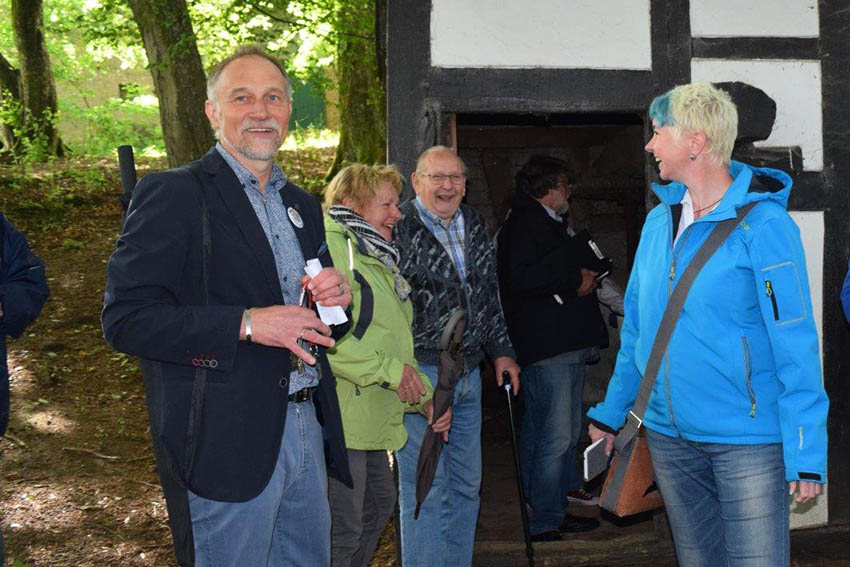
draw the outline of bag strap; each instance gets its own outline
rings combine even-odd
[[[193,385],[190,411],[186,437],[184,477],[182,481],[188,485],[193,467],[197,441],[201,424],[202,412],[208,371],[206,367],[200,366],[196,368]],[[191,167],[185,168],[193,175],[197,183],[197,189],[201,203],[202,260],[203,305],[209,305],[209,265],[211,257],[211,238],[209,226],[209,216],[207,200],[204,192],[202,180],[196,171]]]
[[[627,455],[631,449],[632,442],[642,424],[642,420],[661,363],[690,289],[701,269],[731,234],[743,219],[758,202],[751,202],[738,209],[736,217],[724,220],[717,224],[689,264],[673,291],[661,320],[632,410],[627,414],[626,423],[614,439],[614,447],[618,453]]]

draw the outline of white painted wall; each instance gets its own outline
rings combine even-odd
[[[755,145],[762,147],[800,146],[802,150],[804,171],[819,171],[823,169],[822,99],[821,88],[821,69],[819,61],[783,60],[727,60],[694,58],[691,62],[692,80],[716,82],[725,81],[739,81],[748,83],[765,91],[777,104],[777,116],[770,138]]]
[[[691,33],[693,37],[819,37],[819,21],[817,0],[690,0]]]
[[[823,355],[823,268],[824,246],[824,217],[823,212],[812,212],[790,211],[789,213],[800,229],[801,237],[806,257],[806,264],[809,280],[814,319],[818,334],[822,361]],[[792,501],[790,522],[791,528],[811,527],[826,524],[828,520],[827,507],[827,496],[825,492],[813,503],[798,505]],[[830,298],[831,301],[837,301],[837,298]]]
[[[553,68],[632,69],[647,70],[651,68],[650,18],[649,0],[570,0],[499,1],[489,0],[433,0],[431,19],[431,65],[435,67],[477,67],[510,68],[536,67]]]

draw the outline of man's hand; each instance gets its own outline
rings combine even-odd
[[[331,267],[322,269],[313,279],[306,276],[302,281],[302,286],[306,278],[307,286],[313,296],[314,301],[326,307],[335,306],[339,306],[345,309],[350,305],[352,299],[351,291],[346,278],[335,268]]]
[[[606,453],[610,454],[613,449],[614,435],[610,433],[603,431],[592,424],[588,425],[588,432],[592,443],[594,443],[600,439],[605,438],[607,439],[606,444]]]
[[[580,285],[577,289],[576,292],[578,296],[585,296],[595,291],[597,284],[596,276],[598,275],[598,272],[582,268],[581,271],[582,280]]]
[[[322,322],[313,310],[293,305],[276,305],[262,308],[251,308],[252,342],[269,346],[288,349],[306,363],[313,366],[316,362],[315,357],[298,345],[298,339],[303,339],[310,342],[327,347],[332,347],[336,342],[330,337],[331,329]],[[246,340],[245,319],[244,313],[239,335],[241,340]]]
[[[426,389],[418,373],[409,364],[404,364],[401,380],[397,388],[397,394],[402,402],[417,404],[422,396],[426,394]]]
[[[434,422],[432,424],[433,416],[433,399],[430,399],[425,402],[424,409],[427,421],[428,424],[432,426],[432,430],[436,433],[442,433],[443,441],[448,443],[448,434],[451,426],[452,410],[450,406],[443,415]]]
[[[521,370],[513,358],[506,356],[496,358],[493,362],[498,386],[503,386],[504,382],[503,377],[503,372],[508,372],[510,376],[511,387],[514,395],[518,395],[520,387],[519,375]]]
[[[800,503],[804,503],[814,499],[822,492],[822,484],[809,481],[791,481],[789,484],[789,494],[794,494],[797,490],[799,484],[799,492],[795,498],[795,502]]]

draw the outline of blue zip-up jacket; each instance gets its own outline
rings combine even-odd
[[[38,316],[49,294],[45,276],[44,263],[30,250],[25,237],[0,213],[0,435],[5,434],[9,413],[9,385],[6,355],[6,336],[19,337],[27,326]]]
[[[620,428],[633,404],[669,296],[687,266],[718,222],[736,216],[736,209],[751,201],[759,202],[701,270],[690,291],[660,367],[644,418],[644,425],[655,432],[694,441],[733,444],[783,443],[786,479],[826,482],[828,400],[823,387],[818,339],[812,311],[804,253],[797,226],[786,212],[792,181],[786,173],[768,168],[756,168],[733,161],[728,168],[734,180],[716,209],[687,227],[673,247],[674,206],[680,203],[687,188],[679,183],[652,186],[662,202],[647,215],[625,297],[625,319],[621,334],[621,346],[605,400],[587,413],[591,419],[613,430]]]

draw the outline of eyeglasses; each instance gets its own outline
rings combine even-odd
[[[442,185],[444,181],[449,180],[454,185],[460,185],[466,178],[466,176],[461,174],[431,174],[420,172],[415,172],[419,176],[429,178],[431,183],[435,185]]]

